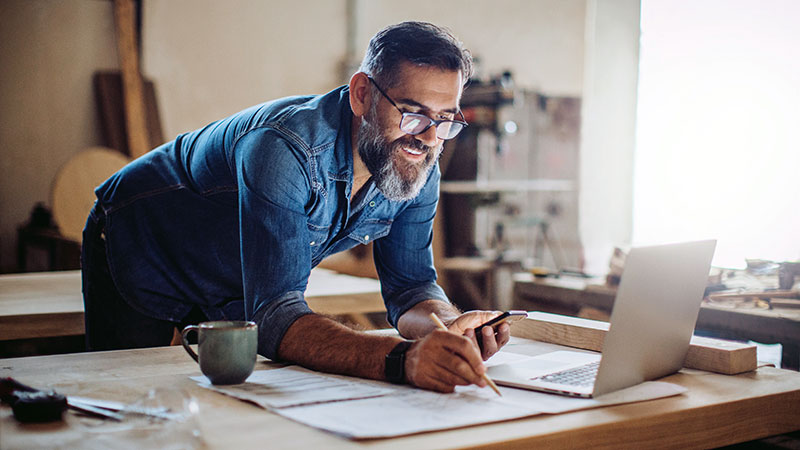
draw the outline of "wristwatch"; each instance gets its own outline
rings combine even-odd
[[[388,382],[389,381],[396,384],[401,384],[405,383],[405,357],[406,351],[410,348],[413,343],[412,341],[402,341],[395,346],[385,357],[385,376]]]

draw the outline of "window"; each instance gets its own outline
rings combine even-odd
[[[714,265],[726,267],[744,267],[745,258],[760,258],[780,261],[800,259],[800,29],[797,25],[800,3],[793,0],[642,0],[641,17],[640,73],[637,122],[637,141],[634,170],[633,243],[688,240],[712,237],[719,239]]]

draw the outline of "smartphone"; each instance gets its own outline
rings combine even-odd
[[[492,327],[495,331],[500,324],[507,322],[511,323],[527,317],[527,312],[519,310],[510,310],[503,313],[475,328],[475,333],[478,343],[482,345],[482,329],[485,327]]]

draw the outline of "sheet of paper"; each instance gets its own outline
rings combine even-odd
[[[410,387],[310,371],[296,366],[278,369],[257,371],[243,384],[230,386],[213,386],[203,377],[193,377],[201,386],[254,403],[300,423],[356,439],[389,437],[501,421],[547,413],[557,413],[664,397],[682,393],[686,389],[669,383],[649,382],[594,399],[578,399],[500,386],[503,397],[498,397],[491,389],[474,386],[458,387],[453,394],[442,394]],[[495,361],[500,363],[519,359],[506,355]]]
[[[494,422],[539,414],[535,404],[525,405],[506,401],[487,388],[483,389],[472,386],[461,389],[451,394],[441,394],[414,388],[403,393],[353,401],[312,405],[276,410],[278,414],[304,424],[356,439],[389,437]],[[501,387],[504,397],[512,394]]]
[[[317,372],[297,366],[291,366],[279,369],[254,371],[243,384],[224,386],[213,386],[205,376],[190,377],[202,386],[246,401],[252,402],[268,409],[272,409],[314,403],[359,399],[389,394],[396,390],[389,384]]]

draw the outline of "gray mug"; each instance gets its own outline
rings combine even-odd
[[[193,359],[199,363],[202,372],[214,385],[237,384],[244,382],[254,369],[257,351],[257,324],[250,321],[211,321],[185,327],[182,332],[182,345]],[[187,337],[191,331],[198,331],[198,356],[189,345]]]

